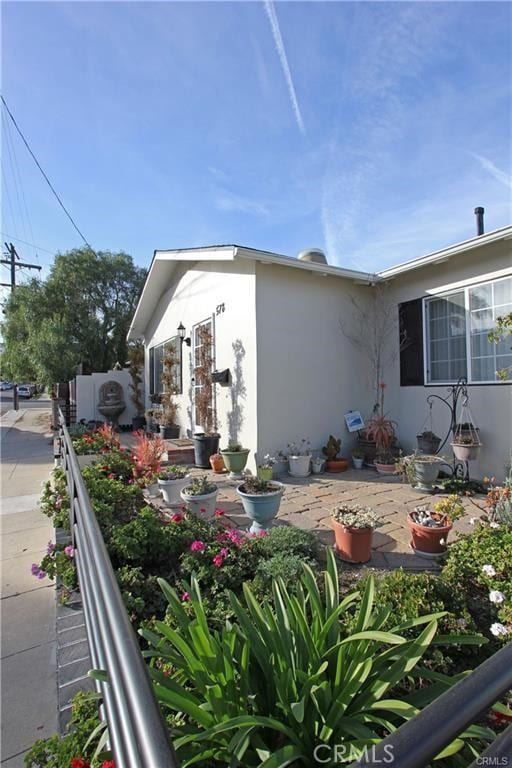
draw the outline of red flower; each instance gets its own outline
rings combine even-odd
[[[183,592],[182,596],[181,597],[182,602],[189,602],[190,600],[190,596],[188,592]]]
[[[90,768],[90,764],[85,758],[79,757],[77,758],[72,758],[70,764],[70,768]]]
[[[206,508],[203,507],[199,509],[200,513],[206,513]]]
[[[101,765],[101,768],[115,768],[115,764],[113,760],[109,760],[107,761],[103,761]]]
[[[213,559],[213,564],[217,567],[219,568],[223,566],[223,558],[221,554],[217,554]]]
[[[184,519],[182,514],[178,513],[173,513],[170,518],[172,522],[180,523]]]
[[[215,515],[216,517],[220,517],[224,516],[225,512],[223,509],[218,508],[216,509],[215,510]]]

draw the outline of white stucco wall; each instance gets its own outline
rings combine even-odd
[[[88,375],[77,375],[75,379],[76,419],[104,421],[105,417],[98,410],[100,388],[103,383],[114,380],[123,387],[123,399],[125,403],[125,409],[120,415],[118,421],[119,425],[131,425],[132,418],[136,415],[130,396],[131,390],[129,386],[131,378],[127,370],[119,371],[97,372]]]
[[[146,350],[146,392],[149,392],[149,348],[176,336],[178,326],[182,321],[189,336],[193,336],[193,326],[213,316],[215,342],[215,368],[219,370],[230,368],[233,386],[227,387],[215,384],[218,423],[222,448],[232,436],[254,452],[257,430],[256,423],[256,372],[255,267],[253,262],[247,261],[226,262],[196,262],[186,271],[185,265],[177,265],[173,278],[155,310],[151,323],[146,330],[144,338]],[[183,356],[183,393],[175,398],[179,405],[178,419],[181,429],[181,436],[192,436],[198,426],[194,423],[192,403],[192,361],[193,347],[182,346]],[[241,349],[239,368],[237,375],[234,343]],[[255,469],[252,457],[248,465]],[[216,309],[224,305],[223,312]],[[145,404],[150,407],[149,396]]]
[[[399,303],[415,299],[471,282],[477,283],[512,273],[512,254],[511,241],[504,240],[455,256],[446,262],[421,268],[388,281],[390,302]],[[470,470],[473,477],[494,476],[502,481],[505,467],[509,462],[512,449],[512,384],[469,385],[469,405],[476,424],[480,429],[480,435],[483,446],[478,461],[470,463]],[[387,399],[392,411],[398,418],[400,439],[406,450],[413,450],[416,446],[415,436],[422,427],[428,412],[426,397],[432,393],[444,396],[448,393],[446,385],[400,387],[399,357],[388,374]],[[449,411],[442,403],[435,403],[433,410],[434,429],[443,439],[449,427]],[[451,450],[448,444],[443,453],[450,456]]]
[[[343,334],[340,327],[340,319],[353,326],[354,318],[349,296],[354,296],[362,306],[368,299],[370,288],[342,278],[314,274],[310,272],[281,266],[257,263],[256,275],[258,408],[258,453],[262,455],[285,449],[289,442],[309,438],[313,449],[320,450],[330,434],[343,439],[342,454],[347,457],[356,438],[346,430],[344,414],[350,410],[360,410],[364,418],[368,418],[373,403],[368,364],[365,358]]]

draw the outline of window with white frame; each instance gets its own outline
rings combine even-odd
[[[159,394],[163,394],[163,385],[161,379],[163,371],[163,358],[166,345],[172,344],[178,356],[178,360],[173,372],[175,381],[176,393],[182,394],[182,378],[181,374],[182,370],[181,362],[182,348],[181,341],[177,335],[160,344],[149,349],[149,377],[150,395]]]
[[[492,383],[498,381],[497,371],[509,368],[512,364],[512,354],[509,338],[496,344],[488,340],[488,333],[495,328],[497,318],[512,313],[512,276],[461,289],[425,300],[425,349],[426,383],[447,383],[455,381],[463,375],[471,383]]]

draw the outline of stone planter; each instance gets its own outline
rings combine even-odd
[[[335,548],[342,560],[352,563],[365,563],[370,560],[373,537],[373,528],[350,528],[343,525],[333,518],[332,523],[335,535]]]
[[[159,496],[160,494],[160,487],[158,482],[147,485],[145,488],[146,495],[150,498],[155,498]]]
[[[294,456],[290,455],[288,458],[289,468],[289,475],[296,477],[306,477],[310,475],[311,455],[302,455]]]
[[[229,477],[237,479],[241,477],[246,465],[249,454],[249,449],[243,449],[239,451],[231,451],[221,450],[220,452],[224,460],[226,468],[229,472]]]
[[[421,556],[432,557],[440,556],[446,552],[448,535],[453,526],[450,521],[446,526],[440,527],[433,527],[421,525],[412,520],[409,514],[407,520],[411,532],[412,538],[410,544],[415,553]]]
[[[469,461],[476,460],[479,456],[481,445],[477,443],[469,444],[463,444],[451,443],[452,449],[455,456],[458,460],[463,461]]]
[[[190,511],[198,517],[213,518],[216,507],[216,501],[218,493],[218,489],[208,494],[202,495],[190,495],[186,493],[187,487],[185,486],[180,492],[180,496],[182,500],[186,505]]]
[[[441,461],[440,461],[433,456],[431,461],[414,459],[412,469],[414,477],[412,485],[415,490],[431,493],[434,491],[433,484],[437,481],[441,466]]]
[[[180,491],[190,482],[190,475],[186,475],[185,477],[173,480],[168,480],[158,479],[158,485],[165,503],[170,506],[181,505]]]
[[[254,534],[258,534],[266,530],[270,527],[272,521],[277,515],[284,490],[283,484],[278,482],[273,482],[272,485],[279,486],[277,490],[266,493],[254,494],[250,494],[244,493],[241,489],[243,484],[239,485],[236,490],[241,499],[245,512],[252,521],[250,532]]]

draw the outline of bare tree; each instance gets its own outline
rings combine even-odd
[[[400,352],[407,344],[406,334],[399,331],[397,307],[394,302],[390,301],[388,295],[388,286],[377,283],[372,289],[368,299],[363,301],[351,295],[349,299],[352,309],[352,316],[349,323],[340,317],[339,323],[342,333],[355,347],[362,352],[369,362],[371,371],[371,385],[375,395],[375,403],[374,410],[379,406],[379,386],[384,379],[388,370],[396,360]]]

